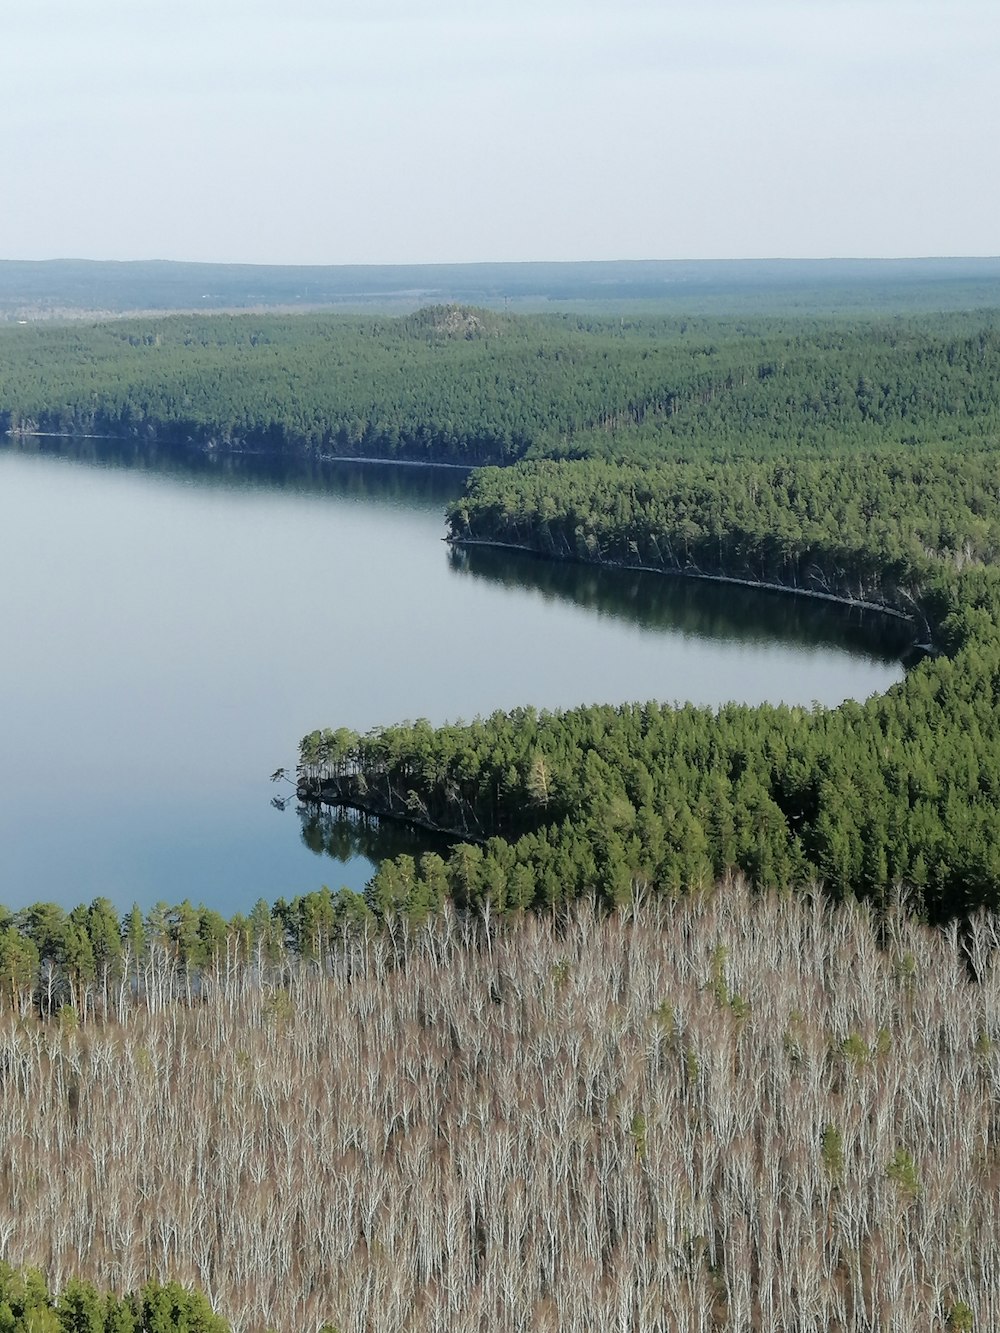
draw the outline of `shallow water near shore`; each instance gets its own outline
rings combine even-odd
[[[270,771],[295,764],[297,740],[315,727],[344,725],[360,731],[405,718],[454,720],[529,703],[541,708],[653,698],[717,705],[729,700],[832,704],[884,690],[901,678],[908,628],[879,617],[742,588],[546,561],[507,551],[451,549],[443,543],[445,505],[462,491],[463,475],[452,470],[152,453],[114,442],[33,440],[0,444],[0,612],[5,631],[0,670],[5,763],[0,782],[0,903],[15,907],[44,898],[69,906],[105,894],[120,908],[189,898],[229,915],[264,899],[344,884],[360,890],[372,872],[372,857],[406,847],[404,831],[380,838],[369,829],[303,827],[294,811],[271,808]]]

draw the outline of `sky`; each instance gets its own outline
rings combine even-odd
[[[968,255],[1000,254],[1000,3],[996,0],[326,0],[0,0],[0,170],[0,258],[164,259],[287,264],[401,263],[535,260]]]

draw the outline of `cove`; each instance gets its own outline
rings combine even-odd
[[[0,901],[13,908],[45,898],[68,907],[104,894],[121,909],[191,899],[227,914],[327,885],[362,888],[379,857],[422,847],[406,829],[379,827],[328,811],[275,811],[268,776],[280,764],[294,766],[297,740],[317,726],[344,726],[360,731],[409,717],[444,722],[528,704],[544,708],[651,698],[716,705],[729,700],[832,704],[884,690],[901,678],[909,628],[880,617],[743,588],[675,580],[648,573],[555,563],[504,550],[451,548],[444,543],[443,508],[462,491],[463,476],[455,471],[373,464],[290,462],[240,456],[186,455],[111,442],[34,440],[0,445],[0,610],[5,633],[0,669],[5,741],[0,808]]]

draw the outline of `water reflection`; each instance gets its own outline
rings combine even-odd
[[[329,857],[345,866],[360,857],[373,864],[404,854],[416,858],[428,851],[436,851],[444,855],[453,840],[422,830],[412,830],[399,823],[374,819],[354,810],[321,808],[299,805],[297,811],[300,822],[302,843],[315,855]]]
[[[206,450],[157,441],[39,435],[0,437],[0,447],[24,456],[37,456],[108,468],[125,469],[205,487],[278,491],[293,495],[320,495],[392,507],[431,509],[442,512],[461,492],[468,469],[387,462],[289,457]]]
[[[910,648],[915,634],[908,622],[862,609],[729,584],[670,576],[642,570],[628,570],[557,561],[499,547],[449,547],[450,567],[454,573],[520,592],[533,591],[546,600],[569,602],[597,615],[632,624],[646,630],[679,632],[699,639],[761,645],[777,643],[845,649],[874,661],[894,664]]]

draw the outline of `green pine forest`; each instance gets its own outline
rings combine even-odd
[[[183,1329],[187,1333],[231,1333],[227,1321],[215,1314],[204,1295],[173,1282],[163,1284],[150,1280],[138,1291],[122,1298],[113,1291],[100,1291],[93,1283],[70,1277],[57,1296],[51,1292],[44,1274],[38,1268],[15,1269],[0,1260],[0,1327],[7,1333],[165,1333]]]
[[[120,320],[96,326],[39,324],[0,327],[0,429],[90,433],[209,447],[478,464],[546,457],[697,460],[870,450],[894,444],[964,447],[998,428],[1000,333],[996,311],[877,317],[720,319],[574,313],[520,316],[462,307],[434,307],[403,317],[237,315]]]

